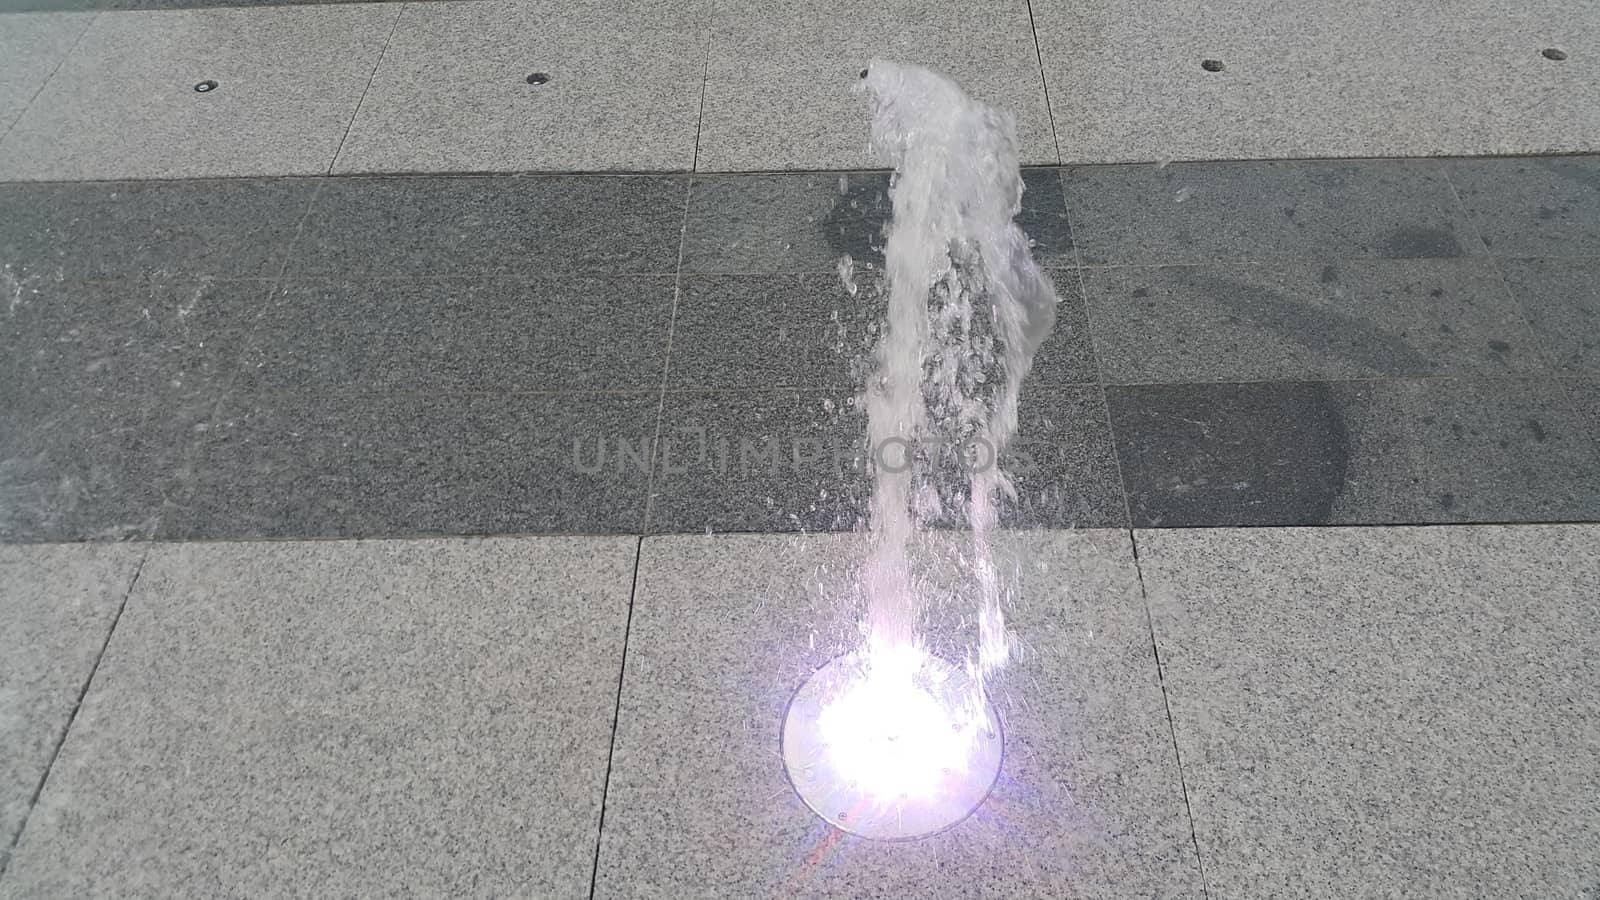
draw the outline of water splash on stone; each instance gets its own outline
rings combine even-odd
[[[1005,625],[1001,583],[989,550],[1000,502],[1016,498],[1011,481],[999,463],[1016,430],[1018,397],[1036,351],[1053,327],[1057,298],[1052,282],[1031,257],[1030,242],[1015,222],[1023,190],[1014,117],[971,98],[953,81],[924,68],[874,60],[857,87],[871,107],[871,148],[894,171],[890,191],[893,213],[885,245],[886,322],[874,351],[875,369],[864,391],[874,478],[869,514],[872,546],[862,579],[868,605],[866,627],[869,655],[889,659],[923,643],[917,631],[926,600],[911,570],[911,547],[918,534],[930,528],[957,528],[971,537],[962,561],[976,586],[977,649],[967,663],[978,685],[1009,659],[1011,641]]]

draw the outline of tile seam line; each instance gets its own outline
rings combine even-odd
[[[598,888],[599,868],[603,845],[604,824],[621,714],[622,695],[626,673],[626,664],[645,536],[649,534],[649,521],[652,513],[657,455],[659,451],[670,368],[672,344],[681,289],[683,258],[692,190],[692,179],[685,179],[685,193],[680,221],[680,238],[677,261],[673,273],[673,294],[663,358],[661,380],[657,395],[657,406],[646,480],[644,500],[635,552],[635,562],[625,622],[611,732],[601,793],[588,897],[593,900]]]
[[[714,2],[709,5],[707,14],[705,52],[703,58],[701,89],[692,157],[689,171],[691,175],[698,170],[698,159],[703,129],[704,110],[709,76],[709,62],[716,30],[716,6]]]
[[[77,50],[83,39],[106,10],[101,9],[92,13],[70,46],[59,58],[47,77],[42,81],[37,89],[30,95],[28,100],[6,124],[5,130],[0,131],[0,142],[4,141],[33,105],[60,71],[67,61]],[[8,183],[0,179],[0,184]]]
[[[762,387],[721,387],[698,385],[670,388],[664,391],[657,387],[604,389],[560,388],[500,389],[495,390],[410,388],[383,390],[342,390],[326,394],[327,398],[361,401],[467,398],[610,400],[642,399],[653,395],[664,399],[688,396],[724,397],[833,396],[850,392],[850,386],[843,383]],[[1580,382],[1596,380],[1592,375],[1555,376],[1538,373],[1501,375],[1383,376],[1364,378],[1293,377],[1281,379],[1137,381],[1110,381],[1103,385],[1093,381],[1073,381],[1031,386],[1029,397],[1054,390],[1099,387],[1111,389],[1216,388],[1244,388],[1279,385],[1365,385],[1405,383],[1440,384],[1452,382],[1498,384],[1521,382]],[[317,380],[306,385],[289,385],[264,388],[275,394],[288,394],[300,389],[327,387]]]
[[[1470,214],[1450,173],[1450,162],[1440,162],[1439,168],[1463,218],[1468,222],[1486,253],[1485,259],[1505,295],[1517,311],[1528,339],[1547,368],[1550,378],[1567,410],[1581,422],[1587,415],[1578,404],[1572,390],[1561,380],[1584,378],[1582,374],[1568,372],[1556,363],[1556,357],[1534,328],[1527,306],[1511,288],[1505,274],[1505,262],[1524,261],[1586,259],[1582,257],[1494,256],[1477,222]],[[1600,453],[1600,433],[1590,435],[1590,445],[1594,452]]]
[[[356,535],[317,535],[242,537],[234,536],[182,538],[133,539],[121,543],[151,549],[197,545],[283,544],[288,543],[422,543],[453,542],[684,537],[705,537],[705,528],[684,528],[644,535],[634,531],[609,532],[556,530],[541,532],[488,532],[466,533],[430,532],[407,533],[385,532]],[[1137,530],[1145,532],[1185,531],[1302,531],[1439,529],[1559,529],[1600,527],[1600,519],[1492,519],[1453,521],[1412,520],[1258,525],[1230,523],[1139,526]],[[856,533],[850,530],[779,531],[738,529],[715,532],[719,536],[759,536],[848,535]],[[22,541],[0,540],[0,547],[28,548],[82,546],[87,542],[63,538],[44,541]],[[1085,530],[1081,527],[1064,523],[1046,526],[1012,526],[999,530],[1012,533],[1058,530]],[[1092,528],[1122,532],[1132,530],[1123,525],[1111,524]]]
[[[399,3],[384,45],[373,65],[369,78],[355,107],[352,111],[350,119],[338,145],[328,165],[325,176],[332,176],[350,134],[358,118],[361,109],[390,46],[400,23],[411,4]]]
[[[1450,164],[1441,162],[1439,168],[1461,215],[1472,229],[1474,235],[1485,252],[1485,259],[1504,295],[1516,311],[1525,335],[1552,378],[1561,378],[1563,369],[1555,363],[1555,358],[1534,328],[1526,305],[1511,288],[1505,275],[1503,261],[1520,259],[1516,257],[1498,257],[1493,254],[1475,218],[1470,214],[1450,173]],[[1585,412],[1579,408],[1570,390],[1556,380],[1555,385],[1568,411],[1582,420]],[[1591,438],[1591,444],[1596,452],[1600,452],[1600,438]],[[1532,260],[1549,259],[1553,257],[1525,257]]]
[[[705,280],[750,280],[779,278],[789,281],[836,279],[836,269],[805,268],[767,269],[706,269],[686,268],[680,273],[664,267],[522,271],[504,270],[394,274],[310,270],[287,277],[291,282],[321,284],[339,283],[434,282],[515,283],[537,286],[564,285],[574,281],[618,281],[663,280],[681,277]],[[1080,271],[1103,272],[1124,270],[1229,269],[1242,267],[1281,268],[1330,264],[1379,267],[1429,263],[1469,265],[1497,262],[1540,262],[1575,263],[1596,261],[1600,256],[1440,257],[1377,258],[1328,255],[1316,257],[1236,259],[1220,263],[1160,263],[1064,265],[1044,265],[1039,268],[1053,275]],[[209,275],[181,272],[173,274],[73,274],[66,279],[77,283],[112,284],[133,281],[162,282],[204,277],[213,283],[265,283],[277,280],[275,275]],[[1588,377],[1557,369],[1556,377]]]
[[[1208,260],[1182,259],[1163,261],[1068,264],[1058,262],[1039,265],[1046,272],[1068,272],[1078,269],[1097,271],[1141,269],[1230,269],[1242,267],[1270,267],[1305,266],[1333,263],[1344,265],[1397,266],[1434,263],[1469,265],[1497,260],[1505,261],[1536,260],[1590,261],[1600,258],[1600,254],[1553,256],[1468,256],[1454,257],[1432,256],[1395,257],[1359,256],[1335,253],[1294,256],[1228,256]],[[699,268],[685,270],[684,275],[704,277],[812,276],[836,274],[834,269],[795,267],[777,268]],[[405,276],[365,276],[370,277],[409,277]]]
[[[1061,152],[1059,135],[1055,121],[1049,92],[1048,81],[1042,56],[1042,51],[1035,16],[1032,5],[1032,0],[1026,0],[1026,7],[1028,12],[1030,27],[1030,32],[1035,46],[1036,56],[1039,66],[1044,99],[1046,104],[1047,114],[1051,127],[1052,140],[1058,166],[1062,164],[1063,158]]]
[[[1415,374],[1402,374],[1363,376],[1325,375],[1310,373],[1279,377],[1238,378],[1234,377],[1201,379],[1113,380],[1106,382],[1106,387],[1128,388],[1177,387],[1214,387],[1271,385],[1348,384],[1362,384],[1408,382],[1498,382],[1560,380],[1581,380],[1594,377],[1587,375],[1558,375],[1543,371],[1494,374],[1456,373],[1427,375]]]
[[[134,184],[138,183],[342,178],[355,179],[462,178],[554,178],[558,177],[639,178],[690,176],[733,178],[788,175],[890,174],[891,170],[879,167],[846,166],[842,167],[800,167],[738,170],[648,169],[458,169],[328,172],[300,172],[192,175],[185,176],[13,179],[0,177],[0,185]],[[1167,161],[1166,168],[1178,167],[1369,163],[1411,166],[1441,162],[1564,159],[1600,159],[1600,146],[1593,150],[1556,153],[1449,155],[1426,157],[1373,156],[1369,157],[1301,157],[1204,159]],[[1023,162],[1023,169],[1080,169],[1135,168],[1162,165],[1156,160],[1117,162]]]
[[[1138,546],[1137,529],[1131,527],[1127,529],[1142,602],[1144,607],[1154,662],[1156,666],[1158,679],[1178,773],[1180,789],[1188,821],[1192,847],[1196,855],[1196,864],[1201,883],[1202,897],[1209,899],[1209,886],[1198,838],[1181,752],[1176,734],[1176,728],[1166,684],[1164,669],[1151,611],[1148,592],[1143,571],[1143,564]]]
[[[90,668],[81,685],[70,713],[56,740],[45,769],[34,789],[5,857],[0,860],[0,879],[4,876],[20,845],[28,823],[47,785],[50,776],[90,689],[117,627],[155,546],[147,544],[115,610],[105,636]]]
[[[624,632],[619,664],[619,671],[605,773],[603,778],[588,898],[593,900],[597,889],[599,866],[603,841],[603,831],[607,799],[613,766],[617,734],[619,728],[623,686],[625,681],[626,663],[643,549],[644,536],[638,536],[635,546],[635,557],[627,609],[625,617]]]
[[[1206,259],[1180,257],[1165,261],[1095,262],[1076,264],[1057,262],[1039,265],[1046,272],[1066,272],[1078,269],[1096,271],[1142,269],[1229,269],[1241,267],[1264,267],[1309,266],[1318,264],[1369,265],[1375,268],[1389,265],[1400,266],[1412,264],[1445,263],[1455,265],[1468,265],[1498,261],[1540,260],[1589,261],[1600,259],[1600,253],[1535,256],[1365,256],[1331,252],[1323,254],[1274,256],[1225,256]],[[835,270],[795,266],[779,268],[707,268],[686,270],[684,274],[704,277],[719,276],[731,277],[829,275]],[[696,176],[700,180],[709,180],[707,176]]]
[[[1516,311],[1526,336],[1551,375],[1558,373],[1559,369],[1534,330],[1525,306],[1510,287],[1500,263],[1502,259],[1494,254],[1477,221],[1466,207],[1459,190],[1451,176],[1448,162],[1441,162],[1438,168],[1455,204],[1458,213],[1471,229],[1472,233],[1484,255],[1480,257],[1492,272],[1505,297]]]
[[[697,171],[689,169],[493,169],[471,170],[454,169],[341,172],[297,172],[144,177],[113,176],[89,178],[0,179],[0,185],[48,185],[198,181],[268,180],[286,178],[351,178],[476,177],[489,178],[528,177],[603,177],[634,178],[697,175],[709,177],[739,177],[792,175],[887,174],[891,170],[879,167],[846,166],[842,167],[803,167]],[[1589,150],[1549,153],[1495,154],[1452,154],[1422,157],[1394,156],[1338,157],[1276,157],[1169,160],[1166,167],[1373,163],[1414,166],[1445,161],[1480,161],[1600,158],[1600,146]],[[1130,168],[1162,165],[1160,160],[1112,162],[1027,162],[1021,166],[1026,169],[1060,168],[1081,169]]]
[[[207,432],[195,434],[189,446],[190,460],[193,468],[198,468],[207,441],[219,433],[224,409],[245,370],[248,355],[255,343],[267,310],[275,301],[283,286],[295,246],[299,241],[322,190],[322,182],[318,181],[312,186],[294,232],[283,246],[283,258],[275,275],[270,279],[255,279],[254,283],[267,282],[265,292],[260,296],[262,304],[241,336],[239,351],[213,404],[207,423]],[[155,534],[159,537],[169,523],[166,518],[171,501],[164,498]],[[191,499],[197,479],[191,478],[181,498],[186,502]]]
[[[200,545],[219,545],[309,543],[323,544],[338,543],[469,543],[552,539],[561,540],[582,540],[633,539],[643,536],[638,531],[603,532],[599,531],[565,531],[553,530],[548,532],[490,532],[468,533],[427,532],[407,533],[383,532],[354,536],[334,535],[189,538],[128,539],[114,544],[148,549]],[[0,547],[24,548],[110,546],[112,542],[75,540],[63,538],[46,541],[0,541]],[[704,532],[685,532],[690,535]]]
[[[634,170],[476,170],[443,169],[428,171],[418,170],[329,173],[325,171],[235,174],[213,174],[145,177],[115,176],[96,178],[0,179],[0,186],[27,187],[62,187],[78,185],[134,185],[170,183],[194,184],[215,182],[230,183],[246,181],[269,182],[291,180],[320,181],[339,179],[354,181],[401,181],[415,179],[498,179],[503,180],[549,178],[628,179],[661,179],[684,178],[696,173],[685,169]],[[412,0],[412,2],[451,2],[451,0]],[[487,2],[487,0],[459,0],[459,2]],[[808,174],[804,173],[762,173],[767,174]],[[379,0],[394,3],[402,0]]]
[[[671,372],[671,359],[676,322],[682,291],[682,263],[686,248],[688,222],[692,200],[693,182],[691,178],[685,182],[685,194],[683,211],[680,221],[680,239],[664,353],[655,424],[650,450],[644,507],[640,528],[641,534],[650,535],[650,522],[654,509],[654,493],[656,480],[657,458],[661,443],[661,434],[664,424],[665,404],[668,397]]]
[[[1080,301],[1084,312],[1089,351],[1095,367],[1095,378],[1093,385],[1100,393],[1112,459],[1122,500],[1125,524],[1130,530],[1134,524],[1131,509],[1131,493],[1129,484],[1123,471],[1111,409],[1110,395],[1104,374],[1104,369],[1096,339],[1087,284],[1084,279],[1080,247],[1072,217],[1070,200],[1067,195],[1065,170],[1057,170],[1057,176],[1061,184],[1063,211],[1067,221],[1068,233],[1073,245],[1073,258],[1079,264],[1075,267]]]

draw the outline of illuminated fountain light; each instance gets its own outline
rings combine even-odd
[[[1000,771],[1004,742],[1000,723],[977,683],[964,672],[914,647],[869,653],[859,651],[836,658],[807,679],[791,699],[782,731],[782,751],[787,773],[798,794],[815,813],[843,831],[878,840],[910,840],[934,834],[961,822],[986,799]]]

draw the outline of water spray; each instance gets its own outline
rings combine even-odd
[[[863,646],[816,671],[792,696],[782,731],[782,753],[792,785],[814,812],[840,829],[872,839],[909,840],[937,833],[962,821],[981,805],[999,776],[1004,748],[1002,724],[989,701],[986,684],[1011,655],[1000,582],[988,548],[998,500],[1014,493],[998,462],[1017,425],[1017,398],[1035,352],[1054,324],[1054,285],[1032,259],[1027,238],[1016,225],[1022,189],[1014,118],[970,98],[952,81],[924,68],[874,61],[857,85],[871,106],[872,147],[893,170],[893,214],[884,252],[889,315],[875,352],[877,368],[865,392],[874,485],[870,511],[871,552],[861,575],[868,605]],[[963,526],[970,537],[977,606],[978,645],[961,666],[929,653],[919,634],[925,600],[911,575],[910,548],[923,523],[936,520]],[[902,458],[878,459],[892,447]]]

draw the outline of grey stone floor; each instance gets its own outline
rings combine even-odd
[[[1600,6],[1556,0],[1453,0],[1446,13],[1426,5],[1340,0],[1308,10],[1270,0],[1232,0],[1196,8],[1123,0],[720,0],[467,0],[463,2],[262,4],[257,0],[0,0],[0,8],[69,11],[0,13],[0,179],[89,179],[446,171],[776,171],[870,166],[860,102],[848,90],[873,57],[933,65],[1016,117],[1023,160],[1035,164],[1284,158],[1544,154],[1600,151],[1600,109],[1591,99],[1600,77]],[[208,79],[218,90],[198,95],[192,86]]]
[[[1027,649],[993,693],[1009,737],[1002,779],[980,813],[932,841],[897,846],[843,839],[812,817],[788,789],[777,750],[783,704],[810,670],[847,646],[857,610],[842,602],[863,546],[853,535],[733,535],[32,546],[0,547],[0,605],[13,625],[0,632],[6,759],[0,848],[16,842],[0,879],[0,897],[468,896],[1299,897],[1584,897],[1600,884],[1600,704],[1597,526],[1471,526],[1006,532],[996,546],[1017,597],[1011,620]],[[936,633],[961,610],[935,610]]]
[[[1600,6],[1461,0],[1440,12],[1371,2],[1154,4],[1125,0],[715,0],[478,0],[384,3],[175,0],[0,0],[0,898],[346,896],[723,897],[856,896],[1600,898],[1600,554],[1600,156],[1599,78]],[[993,692],[1009,738],[1003,776],[979,814],[933,840],[893,847],[851,840],[808,813],[784,779],[776,737],[785,701],[811,670],[852,645],[860,611],[849,604],[868,484],[857,392],[878,318],[887,177],[868,156],[856,75],[873,56],[932,64],[1016,116],[1027,189],[1021,221],[1060,293],[1059,325],[1027,385],[1000,556],[1025,650]],[[939,607],[928,625],[940,643],[960,636],[966,610]],[[957,597],[966,589],[932,559],[924,574]]]
[[[354,177],[0,185],[0,537],[8,541],[366,537],[460,534],[852,530],[864,509],[863,420],[852,402],[881,309],[876,291],[887,176],[869,173],[740,176]],[[1061,293],[1060,323],[1024,391],[1023,433],[1012,459],[1020,494],[1008,524],[1051,528],[1595,521],[1600,515],[1600,278],[1600,159],[1228,163],[1029,169],[1022,222]],[[837,262],[854,259],[856,296],[841,285]]]
[[[273,7],[299,5],[319,5],[339,3],[367,2],[371,3],[396,2],[401,0],[0,0],[0,13],[29,13],[116,10],[130,11],[145,10],[176,10],[233,7]],[[477,2],[477,0],[426,0],[426,2]]]

